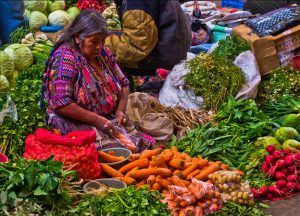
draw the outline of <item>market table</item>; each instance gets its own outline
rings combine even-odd
[[[271,206],[265,212],[273,216],[296,216],[300,215],[300,196],[298,193],[298,195],[292,198],[278,201],[273,201],[269,203],[267,203]]]

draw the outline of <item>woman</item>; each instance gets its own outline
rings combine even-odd
[[[47,123],[51,128],[59,129],[62,134],[65,134],[75,130],[82,130],[95,129],[98,135],[96,144],[101,148],[116,147],[120,146],[108,136],[114,131],[114,123],[110,120],[115,119],[119,125],[123,124],[125,120],[125,111],[128,98],[128,88],[129,82],[121,71],[108,49],[103,46],[105,38],[108,34],[107,25],[105,20],[100,13],[95,10],[83,10],[66,29],[52,51],[46,67],[43,88],[43,97],[48,103],[46,118]]]

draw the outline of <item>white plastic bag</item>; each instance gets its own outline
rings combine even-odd
[[[0,113],[0,125],[2,125],[4,120],[5,116],[8,116],[12,118],[14,122],[18,120],[17,110],[16,106],[13,101],[12,102],[11,96],[7,96],[7,98],[6,102],[3,106],[3,108],[1,112]]]
[[[257,93],[259,84],[261,80],[261,77],[259,69],[257,63],[256,59],[252,51],[247,51],[242,53],[235,59],[234,64],[240,68],[244,72],[246,80],[246,82],[241,88],[236,96],[236,99],[248,99],[252,98],[252,99],[256,98]]]
[[[203,102],[203,101],[202,97],[199,97],[194,94],[191,90],[186,90],[183,88],[184,82],[184,77],[187,73],[191,72],[185,67],[186,62],[191,59],[195,57],[195,55],[191,53],[188,53],[187,58],[187,60],[183,61],[180,63],[174,66],[171,72],[169,73],[159,94],[159,99],[160,103],[164,104],[164,105],[172,107],[179,106],[183,108],[190,109],[199,109],[199,108]]]

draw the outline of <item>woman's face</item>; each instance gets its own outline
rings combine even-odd
[[[82,53],[88,58],[94,58],[98,55],[104,44],[104,41],[106,37],[105,35],[101,33],[97,33],[97,34],[92,35],[79,42],[79,47]],[[77,38],[76,40],[78,40]]]

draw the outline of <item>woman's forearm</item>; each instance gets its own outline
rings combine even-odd
[[[75,120],[79,121],[86,124],[92,125],[98,128],[105,124],[108,120],[104,117],[100,116],[97,114],[93,112],[87,110],[81,107],[74,103],[72,103],[57,109],[54,111],[57,112],[59,114],[72,119]]]
[[[121,91],[120,96],[119,104],[118,104],[116,112],[121,112],[125,113],[128,99],[129,92],[129,88],[127,85],[126,87],[122,87]]]

